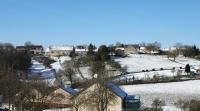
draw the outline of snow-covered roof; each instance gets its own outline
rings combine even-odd
[[[73,50],[73,46],[64,45],[62,46],[50,46],[49,49],[52,50],[57,50],[68,51],[72,51]]]
[[[84,52],[89,50],[86,49],[77,49],[76,47],[75,51],[78,52]]]
[[[124,50],[126,49],[122,47],[118,47],[114,50]]]
[[[49,52],[50,51],[49,47],[47,48],[46,48],[45,52]]]
[[[164,48],[161,50],[166,51],[172,51],[178,49],[175,47],[171,47],[169,48]]]
[[[140,50],[145,50],[145,47],[140,47]]]

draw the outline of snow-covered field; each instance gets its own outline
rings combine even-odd
[[[72,111],[72,110],[68,108],[64,108],[62,109],[52,109],[42,110],[45,111]]]
[[[163,108],[163,111],[182,111],[182,110],[173,105],[169,105],[171,106],[165,106],[161,107]]]
[[[125,90],[128,94],[135,95],[139,95],[141,99],[141,100],[144,104],[144,106],[151,106],[152,102],[155,98],[159,98],[164,101],[165,101],[166,105],[171,106],[169,105],[174,105],[177,101],[181,99],[187,101],[191,100],[192,99],[196,99],[200,100],[200,80],[190,80],[192,81],[177,82],[165,83],[149,84],[135,85],[131,85],[121,86],[121,88]],[[169,111],[171,111],[170,109]]]
[[[126,66],[128,72],[134,72],[132,73],[127,75],[123,75],[118,78],[118,79],[122,80],[126,80],[131,79],[134,77],[136,80],[140,80],[142,79],[144,80],[149,78],[153,78],[154,75],[168,77],[176,76],[178,71],[183,73],[180,74],[182,75],[186,75],[186,73],[184,73],[184,69],[180,69],[180,67],[184,68],[186,64],[190,64],[191,66],[192,71],[196,71],[194,70],[197,69],[200,64],[200,61],[190,58],[186,58],[182,56],[180,56],[176,58],[176,62],[173,61],[168,59],[166,56],[154,55],[145,55],[133,54],[128,57],[124,58],[115,59],[115,61],[118,61],[122,66],[122,67]],[[148,72],[141,72],[141,71],[145,70],[144,71],[148,70]],[[173,72],[172,69],[175,68],[175,69]],[[140,73],[133,73],[135,72],[139,72]],[[153,70],[158,70],[156,71],[151,71]],[[161,70],[161,68],[163,69],[165,70]]]
[[[186,64],[189,64],[195,67],[196,66],[200,65],[200,61],[194,59],[188,58],[186,58],[182,56],[177,57],[176,62],[174,62],[170,60],[165,56],[155,55],[147,55],[131,54],[133,55],[129,55],[129,57],[122,58],[116,59],[114,60],[117,61],[124,67],[125,66],[127,66],[127,70],[128,72],[132,72],[146,70],[158,69],[162,68],[166,69],[170,69],[174,67],[185,67]]]

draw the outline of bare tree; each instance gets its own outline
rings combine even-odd
[[[84,91],[86,92],[82,92],[82,95],[84,96],[79,96],[75,98],[77,99],[74,99],[73,103],[73,107],[75,110],[76,111],[80,111],[79,107],[80,108],[83,104],[84,105],[88,104],[88,100],[89,100],[87,97],[88,93],[87,95],[88,92]]]
[[[15,98],[15,104],[18,110],[24,111],[25,110],[35,111],[39,111],[43,110],[46,106],[45,105],[46,100],[48,96],[54,89],[55,88],[48,87],[50,86],[46,83],[41,81],[39,81],[35,79],[36,80],[22,80],[20,91],[17,94]]]
[[[65,67],[64,69],[59,71],[59,73],[66,77],[70,82],[72,85],[74,82],[75,76],[75,72],[73,68],[69,67]]]
[[[150,43],[145,46],[145,49],[150,52],[151,51],[159,51],[159,50],[161,46],[162,45],[158,42],[153,42],[155,43]]]
[[[170,51],[167,56],[168,56],[168,60],[170,58],[174,58],[173,59],[175,62],[176,58],[179,54],[177,50],[172,50],[174,51]]]
[[[116,97],[112,91],[110,91],[109,86],[108,88],[107,84],[109,80],[109,76],[108,71],[107,71],[105,66],[105,62],[97,61],[96,60],[93,64],[93,66],[91,68],[91,72],[93,72],[93,74],[97,74],[97,78],[95,78],[96,84],[97,82],[95,89],[88,94],[90,95],[89,98],[90,98],[89,102],[90,102],[95,106],[98,111],[107,111],[109,105],[113,105],[115,103],[116,99]]]
[[[174,104],[180,109],[182,110],[180,111],[187,111],[187,110],[189,106],[189,102],[185,101],[184,101],[180,99],[180,101],[179,99],[177,103]]]
[[[166,103],[158,98],[157,98],[153,101],[152,106],[155,110],[156,111],[160,111],[158,110],[162,108],[160,107],[166,105],[164,104]]]
[[[94,90],[95,91],[90,92],[89,95],[89,100],[87,101],[91,102],[89,103],[94,105],[97,110],[98,111],[106,111],[108,110],[108,106],[110,105],[114,105],[116,101],[116,96],[113,92],[112,93],[106,85],[106,83],[102,83],[100,84],[96,84],[96,86]]]

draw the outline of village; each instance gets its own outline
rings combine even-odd
[[[10,84],[4,84],[1,82],[3,90],[0,93],[0,103],[1,107],[0,111],[8,111],[6,110],[16,111],[20,110],[25,111],[171,111],[172,108],[175,111],[184,110],[192,107],[188,102],[192,101],[198,103],[200,99],[200,90],[199,86],[200,82],[200,62],[199,58],[200,51],[195,45],[193,46],[176,44],[172,47],[168,48],[161,48],[161,44],[158,42],[144,44],[124,44],[119,42],[114,45],[101,45],[98,47],[92,44],[86,45],[52,45],[45,48],[41,45],[35,45],[30,42],[26,42],[23,46],[15,46],[7,43],[1,44],[1,50],[2,54],[7,53],[28,54],[30,57],[30,66],[22,70],[17,69],[13,74],[17,76],[16,80],[11,79],[9,83],[16,81],[16,85]],[[1,70],[1,81],[4,81],[4,76],[3,71],[7,71],[8,76],[10,72],[6,68]],[[4,91],[8,91],[13,90],[8,96]],[[13,88],[22,87],[23,90],[12,89]],[[3,67],[6,62],[2,62],[2,67]],[[18,81],[21,85],[17,86]]]

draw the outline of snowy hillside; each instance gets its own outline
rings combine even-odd
[[[182,56],[177,57],[176,62],[169,60],[166,56],[152,55],[143,55],[136,54],[132,55],[128,56],[130,57],[115,59],[117,61],[123,66],[127,66],[128,69],[127,70],[128,72],[132,72],[145,70],[160,69],[160,68],[169,69],[175,67],[185,67],[186,64],[189,64],[195,67],[196,66],[200,65],[200,61],[194,59],[182,57]]]
[[[185,74],[184,70],[186,64],[190,64],[191,68],[192,71],[196,72],[196,70],[200,64],[200,61],[190,58],[186,58],[182,56],[177,57],[176,61],[169,60],[166,56],[150,55],[140,55],[137,54],[133,55],[128,56],[130,57],[115,59],[115,61],[118,61],[122,66],[122,67],[126,66],[127,67],[127,71],[132,73],[130,73],[125,75],[123,75],[115,79],[120,80],[126,80],[126,81],[133,78],[136,80],[145,80],[149,78],[153,78],[154,75],[168,77],[176,76],[177,74],[177,72],[181,72],[181,75],[186,75],[186,72]],[[175,68],[175,70],[174,71],[171,69]]]
[[[180,99],[187,100],[195,99],[199,99],[200,101],[200,80],[194,80],[190,81],[180,82],[164,83],[150,84],[137,85],[133,85],[121,86],[122,90],[123,89],[129,94],[135,95],[139,95],[141,97],[141,101],[146,104],[143,105],[145,106],[151,106],[152,102],[155,98],[160,98],[160,99],[165,101],[166,103],[166,105],[172,105]]]

